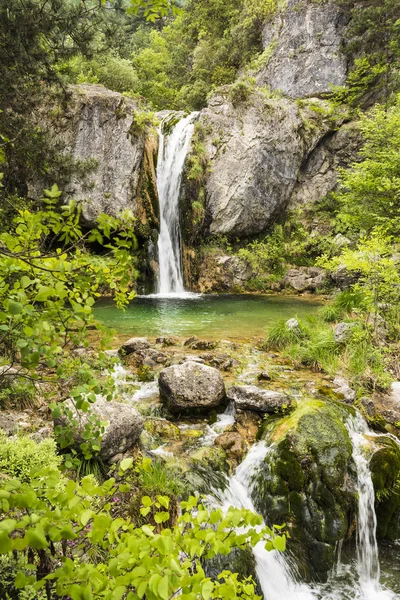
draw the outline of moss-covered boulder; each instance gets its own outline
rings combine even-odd
[[[397,540],[400,536],[400,446],[394,439],[388,436],[380,436],[373,438],[374,445],[378,448],[371,457],[370,463],[370,467],[376,498],[375,503],[375,507],[377,518],[377,535],[379,539]]]
[[[253,499],[256,507],[270,524],[286,524],[291,537],[288,546],[295,555],[302,576],[307,579],[325,580],[334,562],[335,543],[345,537],[356,506],[356,494],[352,461],[352,445],[344,423],[348,415],[347,409],[336,404],[312,399],[301,403],[291,415],[273,423],[267,434],[275,446],[274,451],[268,454],[259,473],[253,493]]]

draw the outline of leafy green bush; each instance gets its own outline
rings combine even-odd
[[[8,438],[4,431],[0,430],[0,474],[18,478],[24,482],[29,481],[33,469],[57,468],[61,465],[62,459],[57,453],[56,443],[54,439],[48,438],[37,444],[33,439],[25,436]]]
[[[180,514],[174,527],[165,526],[170,519],[168,496],[158,495],[155,500],[146,495],[142,499],[140,513],[144,519],[151,513],[155,524],[138,527],[130,520],[114,516],[115,507],[121,494],[128,494],[132,488],[122,479],[132,464],[132,459],[125,459],[120,463],[119,482],[111,478],[99,486],[90,478],[85,478],[80,482],[69,481],[66,487],[60,491],[60,473],[56,470],[42,470],[27,484],[16,479],[5,482],[1,490],[0,501],[4,517],[0,531],[0,554],[14,559],[18,565],[13,589],[37,591],[37,599],[45,589],[48,597],[69,597],[73,600],[90,600],[98,596],[108,600],[144,598],[151,600],[166,600],[180,593],[188,600],[242,598],[246,600],[257,600],[254,583],[250,578],[242,579],[228,571],[221,572],[216,580],[206,577],[201,562],[219,554],[228,555],[233,548],[246,548],[263,540],[268,550],[285,550],[285,535],[277,535],[273,529],[262,526],[262,518],[247,510],[230,507],[225,514],[221,509],[208,510],[198,498],[192,497],[180,504]],[[27,554],[31,566],[26,570],[20,561]]]

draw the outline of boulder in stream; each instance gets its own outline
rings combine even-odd
[[[178,365],[174,365],[165,369],[160,372],[159,379],[160,398],[170,411],[177,413],[194,410],[206,410],[218,406],[225,399],[225,387],[224,382],[218,370],[214,368],[192,361],[188,361]]]
[[[250,410],[262,413],[273,413],[281,411],[288,408],[292,403],[291,399],[285,393],[271,390],[266,390],[260,387],[253,385],[247,385],[243,386],[234,386],[228,389],[227,394],[228,399],[234,402],[237,408],[245,410]]]
[[[288,544],[290,551],[294,553],[301,576],[305,579],[325,580],[334,563],[336,543],[344,538],[354,517],[357,503],[356,482],[352,457],[352,446],[348,432],[344,424],[350,413],[348,408],[334,403],[310,399],[302,401],[291,415],[277,421],[268,432],[269,442],[274,444],[274,450],[268,453],[257,476],[253,493],[255,506],[269,523],[286,525],[291,537]]]
[[[131,338],[122,344],[120,351],[126,355],[128,355],[132,353],[150,348],[151,345],[148,339],[144,337],[135,337]]]

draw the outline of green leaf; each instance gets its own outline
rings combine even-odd
[[[122,471],[124,472],[131,468],[133,463],[133,458],[126,458],[122,460],[119,466]]]
[[[17,315],[22,313],[23,309],[23,304],[20,304],[22,303],[11,300],[9,300],[8,304],[8,308],[9,312],[13,315]]]
[[[168,575],[165,575],[161,580],[159,583],[157,588],[158,594],[162,599],[163,600],[168,600],[169,596],[169,580]]]
[[[207,580],[202,583],[201,589],[201,593],[204,600],[208,600],[211,598],[214,587],[214,585],[212,581],[211,580]]]
[[[273,540],[273,544],[276,550],[281,551],[279,552],[284,552],[286,548],[286,537],[284,536],[276,536]]]

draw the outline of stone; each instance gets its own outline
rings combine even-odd
[[[175,413],[186,412],[193,410],[205,410],[216,407],[221,404],[225,397],[225,387],[224,382],[218,370],[214,368],[193,361],[189,361],[179,365],[174,365],[161,371],[159,377],[160,399],[166,405],[168,409]]]
[[[356,396],[356,392],[350,388],[348,381],[344,378],[339,376],[333,380],[334,390],[335,393],[343,397],[343,398],[347,404],[352,404],[354,401]]]
[[[144,426],[145,431],[152,435],[152,436],[156,436],[162,439],[180,439],[181,433],[177,425],[163,418],[150,417],[145,419]]]
[[[328,276],[325,270],[317,267],[298,267],[298,268],[289,269],[285,275],[282,281],[283,286],[291,288],[299,292],[309,291],[314,292],[322,287],[327,280]]]
[[[169,360],[168,355],[156,349],[150,348],[143,348],[129,354],[127,358],[127,364],[134,366],[149,365],[147,366],[165,365]]]
[[[341,290],[345,290],[349,288],[356,283],[359,278],[360,274],[353,271],[348,271],[345,266],[341,265],[333,272],[330,275],[331,278],[336,285],[338,285]]]
[[[250,410],[261,413],[272,413],[279,412],[286,409],[292,405],[292,401],[285,393],[264,389],[254,385],[247,385],[243,386],[234,386],[228,389],[227,396],[229,400],[234,401],[236,408],[244,410]]]
[[[120,352],[126,355],[136,352],[140,350],[145,350],[151,347],[151,345],[148,339],[143,337],[134,337],[136,338],[131,338],[122,344],[121,349],[120,347]]]
[[[105,355],[111,357],[111,358],[118,357],[119,355],[119,349],[107,349],[109,350],[105,350],[104,353]]]
[[[269,372],[267,371],[262,371],[258,374],[257,379],[260,381],[270,381],[272,378]]]
[[[185,341],[184,346],[188,347],[194,350],[202,350],[213,349],[219,344],[214,340],[202,340],[200,339],[195,336],[192,337]]]
[[[141,193],[144,179],[143,171],[146,161],[152,161],[152,152],[146,152],[147,133],[136,126],[135,114],[142,111],[134,100],[116,92],[107,89],[101,85],[83,84],[69,86],[70,97],[66,108],[58,106],[57,118],[52,118],[52,107],[45,107],[39,118],[40,124],[52,137],[63,152],[87,167],[79,173],[72,172],[62,187],[64,200],[73,199],[81,203],[83,217],[87,224],[94,225],[98,216],[103,213],[117,217],[122,211],[128,208],[143,222],[143,207],[141,201]],[[42,192],[43,182],[32,182],[30,193]],[[148,209],[155,221],[157,209],[150,201]],[[148,168],[149,173],[155,169]]]
[[[177,337],[173,336],[163,336],[156,339],[156,343],[166,347],[173,346],[177,345],[179,343],[179,339]]]
[[[99,454],[104,461],[107,461],[117,454],[124,452],[133,446],[138,439],[143,429],[144,422],[142,417],[133,406],[114,401],[109,402],[101,397],[97,397],[96,402],[90,406],[90,412],[86,413],[81,412],[77,413],[75,406],[70,399],[65,401],[67,408],[71,410],[78,423],[77,427],[73,429],[74,444],[77,449],[84,440],[82,436],[85,425],[89,422],[90,414],[96,415],[108,423],[101,441],[101,448]],[[67,425],[67,419],[63,415],[54,421],[54,425]]]
[[[349,416],[348,408],[337,403],[305,398],[289,416],[278,420],[268,431],[268,442],[273,444],[272,451],[267,454],[255,478],[252,497],[256,510],[275,524],[285,524],[291,536],[288,542],[288,551],[294,555],[299,570],[306,579],[325,581],[335,561],[335,550],[337,542],[345,538],[351,525],[347,516],[357,510],[357,479],[352,458],[352,444],[345,423]]]
[[[240,434],[236,432],[227,432],[220,435],[215,439],[214,443],[215,445],[224,449],[230,457],[237,461],[239,461],[243,456],[246,449],[246,444],[244,440]]]
[[[355,323],[340,322],[335,326],[334,335],[335,342],[338,344],[343,344],[350,340]]]
[[[299,329],[299,322],[294,318],[292,318],[285,322],[286,329],[290,331],[297,330]]]
[[[332,85],[345,85],[347,73],[347,61],[342,49],[348,16],[337,2],[325,2],[311,3],[300,0],[289,0],[272,20],[266,23],[263,33],[263,47],[271,52],[267,65],[261,69],[257,76],[257,84],[267,85],[273,90],[280,90],[284,95],[296,98],[313,97],[331,93]]]

